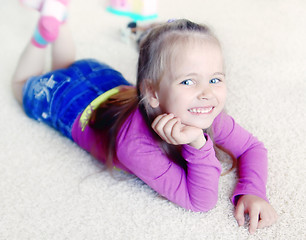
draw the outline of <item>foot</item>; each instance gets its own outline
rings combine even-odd
[[[44,0],[40,10],[41,15],[38,21],[38,24],[31,42],[36,46],[41,48],[46,47],[48,43],[55,41],[58,35],[61,24],[66,20],[67,14],[67,10],[68,0]]]

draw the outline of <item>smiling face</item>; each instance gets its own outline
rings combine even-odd
[[[188,41],[188,43],[182,44],[177,49],[170,57],[169,71],[165,71],[160,81],[159,88],[150,95],[149,102],[152,108],[160,108],[162,113],[173,113],[175,117],[180,118],[183,124],[205,129],[209,128],[215,118],[224,108],[226,97],[226,88],[222,54],[219,44],[213,39],[209,38],[195,38]]]

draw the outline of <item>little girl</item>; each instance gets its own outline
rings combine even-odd
[[[110,167],[116,167],[137,176],[160,194],[179,206],[194,211],[208,211],[215,206],[218,198],[218,184],[221,171],[221,165],[215,154],[217,148],[222,149],[238,160],[239,180],[233,194],[232,201],[236,207],[235,216],[240,226],[245,222],[244,214],[248,212],[250,219],[249,230],[252,234],[258,228],[269,226],[276,221],[277,214],[267,200],[265,187],[267,178],[267,152],[262,143],[245,130],[223,111],[226,98],[226,80],[220,43],[207,27],[185,20],[177,20],[159,25],[150,30],[141,42],[138,64],[137,85],[133,86],[125,80],[121,74],[107,65],[94,60],[87,59],[74,62],[74,47],[65,18],[67,1],[61,0],[35,0],[39,5],[41,16],[38,29],[22,54],[12,81],[13,90],[16,97],[22,104],[27,115],[53,127],[72,140],[95,157]],[[46,49],[49,44],[52,48],[52,71],[42,75]]]

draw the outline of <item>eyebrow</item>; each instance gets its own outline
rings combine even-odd
[[[186,74],[182,74],[175,76],[175,79],[178,79],[184,76],[189,77],[190,76],[199,75],[196,73],[190,73]],[[225,73],[221,72],[216,72],[211,75],[213,76],[220,75],[225,76]]]
[[[212,75],[214,76],[217,75],[221,75],[225,76],[225,73],[221,72],[216,72]]]

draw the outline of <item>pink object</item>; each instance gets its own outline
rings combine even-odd
[[[32,43],[36,46],[41,48],[46,47],[48,43],[56,40],[58,36],[60,25],[65,21],[67,13],[67,5],[70,0],[43,0],[41,8],[39,10],[41,14],[40,18],[39,18],[37,27],[35,31],[32,39]],[[30,0],[25,0],[28,1]]]
[[[59,30],[59,28],[61,24],[62,23],[55,18],[50,16],[44,16],[40,18],[38,22],[38,30],[43,38],[48,42],[53,42],[57,38]]]
[[[31,43],[35,46],[39,48],[45,48],[46,46],[46,45],[38,43],[35,39],[34,36],[31,40]]]

